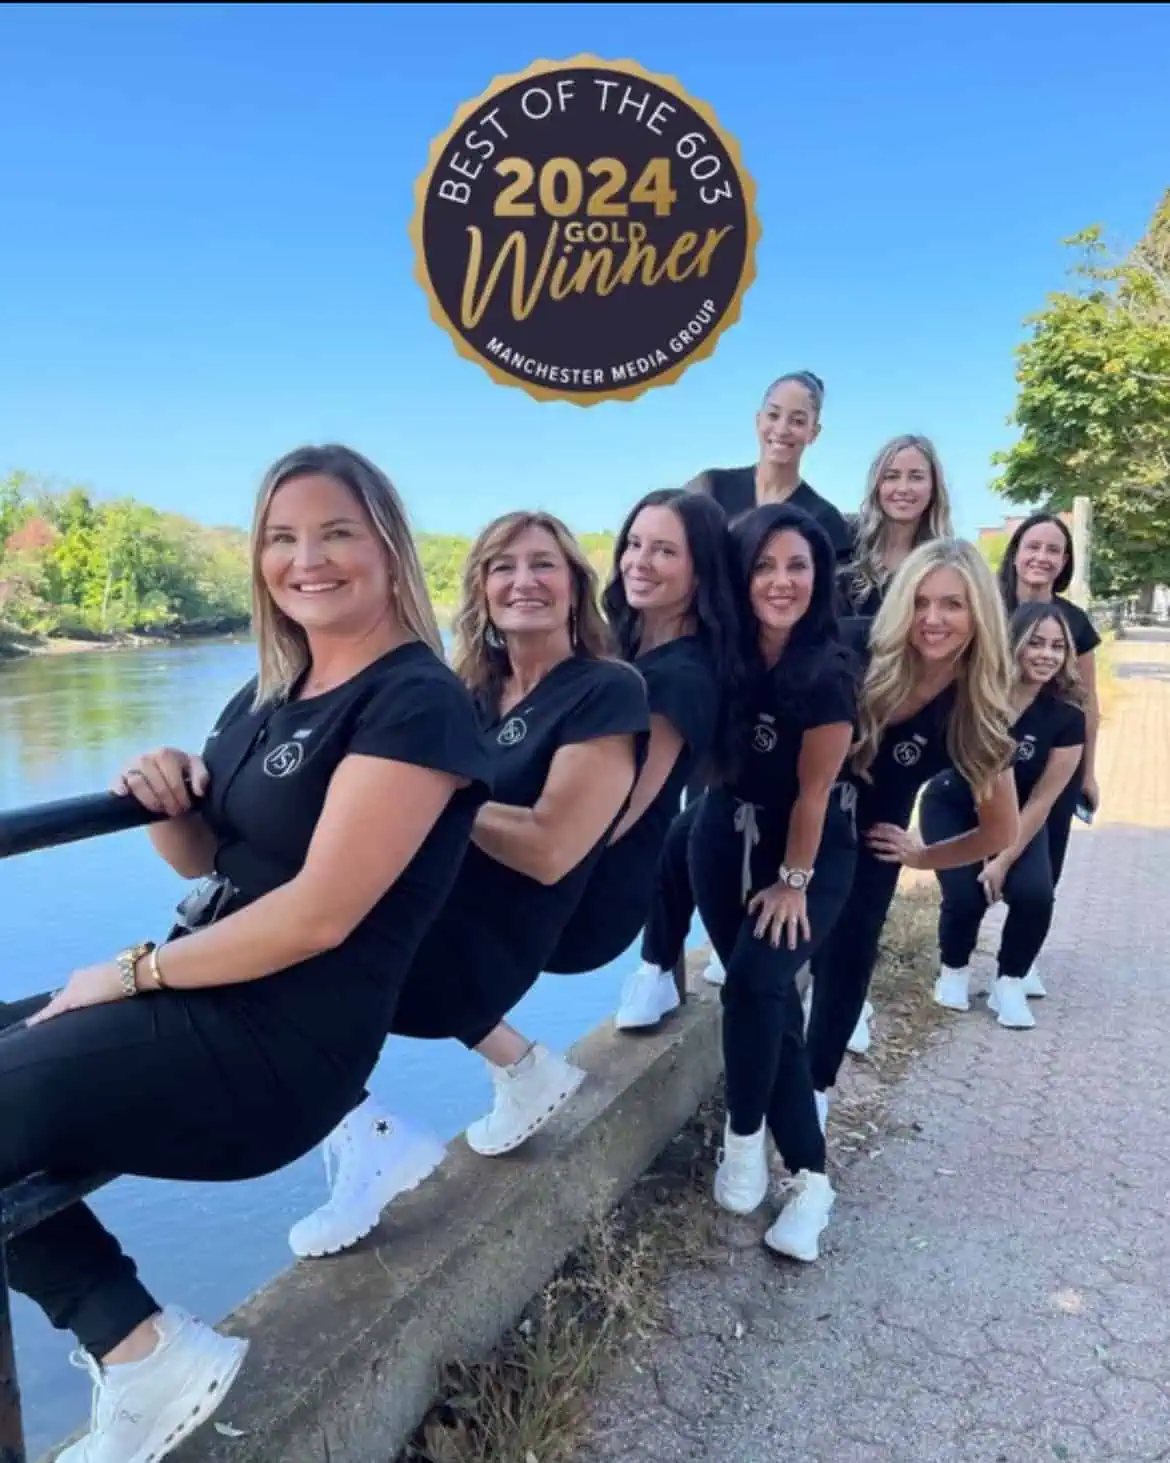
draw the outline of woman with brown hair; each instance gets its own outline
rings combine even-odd
[[[180,921],[163,945],[144,942],[70,976],[62,991],[0,1008],[0,1187],[37,1172],[112,1173],[184,1181],[236,1182],[275,1172],[311,1150],[350,1109],[376,1062],[398,992],[421,939],[450,891],[487,783],[471,698],[447,666],[404,510],[392,484],[373,464],[343,446],[296,450],[271,467],[258,494],[253,531],[253,601],[260,670],[222,712],[200,756],[167,747],[138,757],[114,786],[164,818],[149,829],[156,851],[182,878],[207,881],[181,907]],[[76,1203],[8,1243],[10,1282],[80,1343],[73,1361],[92,1375],[95,1398],[89,1434],[58,1455],[66,1463],[156,1463],[216,1411],[233,1383],[247,1349],[174,1306],[160,1307],[88,1204]]]
[[[651,718],[640,673],[611,655],[608,630],[597,605],[597,576],[566,526],[550,514],[517,511],[494,521],[479,535],[466,561],[461,608],[455,622],[454,669],[474,697],[491,768],[493,795],[477,812],[471,843],[442,914],[415,957],[390,1032],[423,1040],[456,1039],[486,1058],[495,1085],[495,1107],[466,1132],[470,1147],[487,1156],[509,1151],[537,1132],[572,1095],[585,1074],[562,1058],[525,1039],[501,1021],[544,971],[615,825],[623,815],[644,759]],[[290,1244],[299,1256],[321,1256],[349,1247],[374,1228],[389,1200],[426,1177],[443,1153],[437,1141],[411,1137],[367,1095],[330,1139],[326,1156],[339,1162],[329,1202],[292,1228]]]
[[[1011,845],[983,864],[971,864],[938,873],[942,894],[939,930],[941,969],[933,994],[939,1005],[962,1012],[969,1008],[969,964],[987,908],[1002,900],[1008,909],[998,952],[998,976],[989,1002],[1001,1026],[1029,1030],[1035,1023],[1028,1006],[1028,995],[1044,995],[1029,979],[1050,927],[1055,897],[1050,814],[1080,765],[1086,737],[1085,692],[1078,675],[1073,634],[1061,611],[1048,601],[1026,601],[1017,607],[1010,623],[1015,679],[1010,696],[1018,717],[1011,731],[1017,743],[1013,769],[1020,810],[1019,832]],[[924,836],[934,842],[965,833],[976,820],[970,790],[952,771],[933,781],[923,797],[920,816]]]

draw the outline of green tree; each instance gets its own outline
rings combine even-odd
[[[1016,444],[995,458],[1002,471],[994,486],[1010,501],[1054,510],[1070,508],[1075,495],[1088,495],[1093,507],[1093,589],[1100,594],[1151,593],[1154,583],[1170,581],[1170,193],[1168,189],[1139,245],[1118,259],[1105,245],[1101,228],[1090,228],[1065,242],[1082,253],[1072,271],[1079,287],[1051,295],[1043,311],[1030,318],[1031,336],[1018,348],[1018,398],[1011,421],[1022,430]]]

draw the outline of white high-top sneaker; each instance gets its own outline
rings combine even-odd
[[[159,1338],[155,1351],[141,1361],[103,1367],[85,1351],[74,1352],[72,1364],[90,1373],[94,1386],[90,1432],[58,1455],[59,1463],[154,1463],[168,1454],[218,1410],[234,1382],[248,1350],[247,1341],[223,1336],[179,1308],[167,1307],[154,1321]]]
[[[936,1003],[948,1009],[965,1012],[970,1009],[970,979],[971,973],[968,966],[958,970],[944,966],[940,967],[940,972],[933,989],[933,997]]]
[[[629,976],[624,985],[614,1023],[616,1030],[641,1029],[657,1025],[664,1017],[678,1008],[680,1004],[673,973],[643,961]]]
[[[483,1156],[498,1156],[513,1150],[539,1131],[572,1096],[584,1080],[584,1071],[536,1043],[526,1055],[510,1067],[502,1068],[488,1063],[495,1090],[492,1112],[468,1126],[466,1137],[469,1147]]]
[[[850,1052],[860,1055],[866,1054],[870,1049],[872,1037],[871,1036],[870,1021],[874,1013],[872,1003],[866,1001],[861,1015],[847,1045]]]
[[[1041,999],[1046,997],[1047,991],[1034,963],[1023,979],[1024,992],[1027,997]]]
[[[714,1197],[719,1207],[738,1215],[748,1215],[755,1211],[767,1196],[769,1185],[766,1124],[761,1124],[757,1133],[743,1137],[732,1133],[729,1119],[725,1124],[723,1148],[714,1180]]]
[[[819,1239],[828,1222],[836,1196],[826,1174],[803,1171],[796,1178],[796,1190],[764,1237],[766,1245],[777,1253],[798,1260],[811,1263],[819,1259]]]
[[[726,972],[717,954],[712,950],[708,962],[702,973],[702,978],[708,983],[714,986],[724,986],[726,978]]]
[[[988,1008],[996,1014],[998,1025],[1012,1029],[1033,1029],[1036,1023],[1029,1008],[1024,979],[1002,976],[997,979],[988,999]]]
[[[830,1104],[830,1100],[827,1092],[816,1091],[814,1093],[817,1115],[822,1135],[825,1136],[827,1131],[827,1122]]]
[[[435,1137],[388,1114],[369,1096],[325,1141],[324,1158],[331,1193],[327,1203],[294,1225],[289,1234],[289,1245],[298,1258],[320,1257],[337,1253],[357,1243],[376,1227],[386,1206],[401,1193],[414,1189],[438,1167],[445,1155],[445,1146]]]

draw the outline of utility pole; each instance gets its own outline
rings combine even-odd
[[[1082,608],[1087,610],[1091,600],[1091,499],[1087,496],[1082,495],[1074,497],[1072,513],[1073,517],[1072,532],[1075,568],[1068,592],[1069,598]]]

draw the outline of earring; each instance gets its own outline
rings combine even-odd
[[[578,648],[577,617],[575,608],[570,610],[568,625],[570,642],[572,649]]]
[[[486,623],[484,634],[484,640],[486,645],[492,649],[498,649],[502,648],[503,643],[498,631],[490,619]]]

